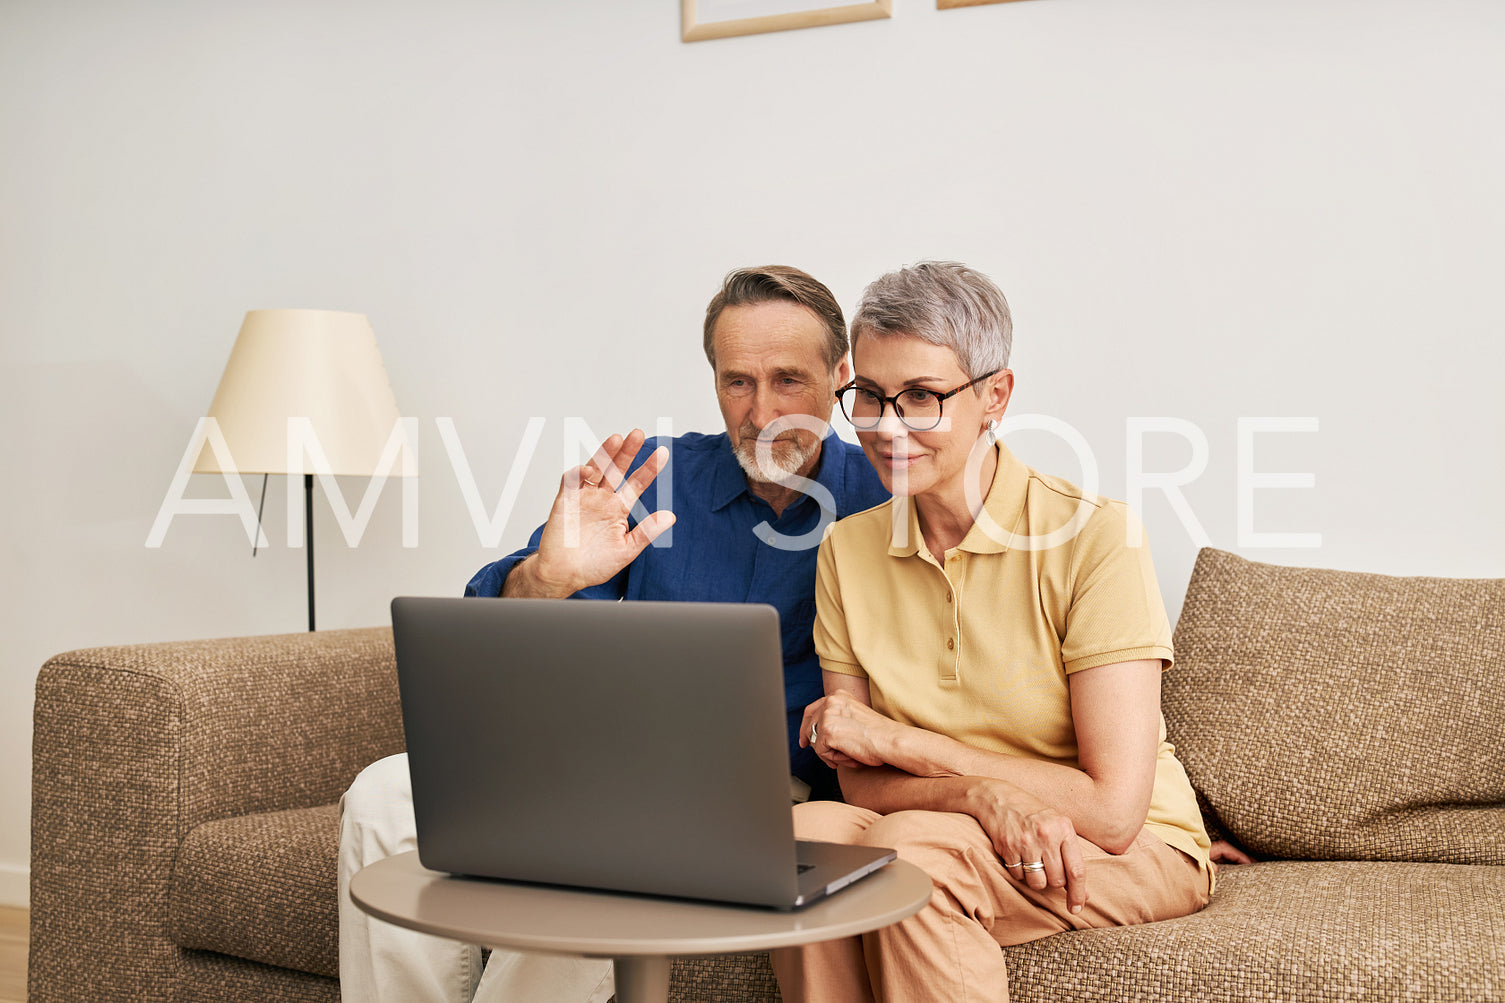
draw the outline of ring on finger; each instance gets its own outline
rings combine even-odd
[[[812,723],[810,734],[810,742],[813,746],[817,739],[818,729],[818,724]]]
[[[1022,863],[1022,867],[1025,872],[1042,872],[1045,868],[1045,864],[1041,861]]]
[[[1022,862],[1018,861],[1004,865],[1007,869],[1011,869],[1023,866],[1022,865]]]

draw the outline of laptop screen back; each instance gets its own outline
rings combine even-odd
[[[790,813],[782,664],[777,611],[761,605],[492,599],[398,598],[391,605],[421,861],[426,867],[455,873],[645,893],[787,906],[795,894],[795,851]]]

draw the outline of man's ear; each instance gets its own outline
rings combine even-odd
[[[834,386],[838,388],[845,386],[851,381],[851,369],[849,361],[847,357],[843,357],[833,372]]]

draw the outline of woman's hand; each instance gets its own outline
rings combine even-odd
[[[1211,861],[1216,864],[1226,863],[1236,865],[1254,863],[1252,858],[1226,840],[1218,840],[1211,843],[1210,854]]]
[[[801,725],[800,746],[811,748],[824,762],[833,767],[880,766],[887,764],[886,751],[887,743],[899,725],[875,711],[868,704],[845,690],[839,689],[807,706]]]
[[[988,834],[1010,878],[1038,891],[1050,888],[1065,888],[1068,908],[1074,914],[1079,912],[1088,900],[1085,868],[1078,843],[1079,838],[1070,818],[1006,782],[976,777],[978,785],[973,795],[971,813]]]

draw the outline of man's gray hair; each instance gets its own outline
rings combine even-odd
[[[807,273],[791,266],[770,265],[733,270],[725,277],[722,287],[708,304],[703,329],[703,349],[710,364],[715,368],[714,329],[721,314],[726,308],[782,300],[808,308],[820,321],[825,330],[824,358],[833,371],[846,356],[848,349],[846,326],[840,306],[829,289]]]
[[[1012,319],[1003,291],[985,275],[955,261],[923,261],[880,276],[865,288],[851,323],[851,339],[854,346],[862,335],[906,335],[953,350],[968,378],[976,379],[991,371],[1008,368],[1012,342]]]

